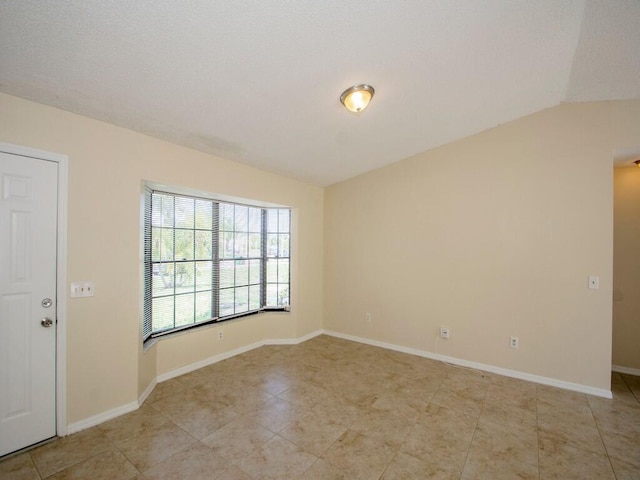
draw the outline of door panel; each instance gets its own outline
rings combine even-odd
[[[57,163],[0,152],[0,456],[56,435],[56,290],[57,212]],[[54,322],[48,327],[41,324],[43,318],[49,318]],[[48,308],[42,302],[46,298],[53,300]]]

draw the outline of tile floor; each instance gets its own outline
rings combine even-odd
[[[0,479],[209,479],[226,480],[257,479],[344,480],[373,479],[595,479],[640,480],[640,377],[612,374],[613,401],[494,375],[456,368],[434,361],[322,335],[297,346],[270,346],[257,349],[158,385],[140,410],[0,462]]]

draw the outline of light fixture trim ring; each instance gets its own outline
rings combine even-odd
[[[345,101],[351,94],[362,91],[367,91],[370,95],[369,102],[366,103],[369,104],[375,93],[375,89],[371,85],[365,84],[358,84],[348,88],[341,94],[340,99],[341,103],[348,109],[350,110],[345,103]],[[363,109],[367,107],[365,106]]]

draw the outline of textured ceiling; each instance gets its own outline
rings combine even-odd
[[[562,102],[640,98],[640,1],[636,0],[459,0],[388,1],[318,0],[223,1],[119,0],[7,0],[0,2],[0,91],[41,102],[319,185],[328,185]],[[338,101],[341,91],[356,83],[371,83],[377,92],[369,108],[358,115],[347,112]]]

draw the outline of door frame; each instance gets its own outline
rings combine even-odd
[[[67,307],[67,210],[68,190],[68,156],[61,154],[49,152],[12,144],[0,142],[0,152],[42,160],[56,162],[58,166],[58,173],[57,194],[58,198],[57,219],[56,302],[56,314],[57,318],[56,337],[56,434],[61,437],[67,435],[66,382],[66,357],[67,319],[66,315]]]

